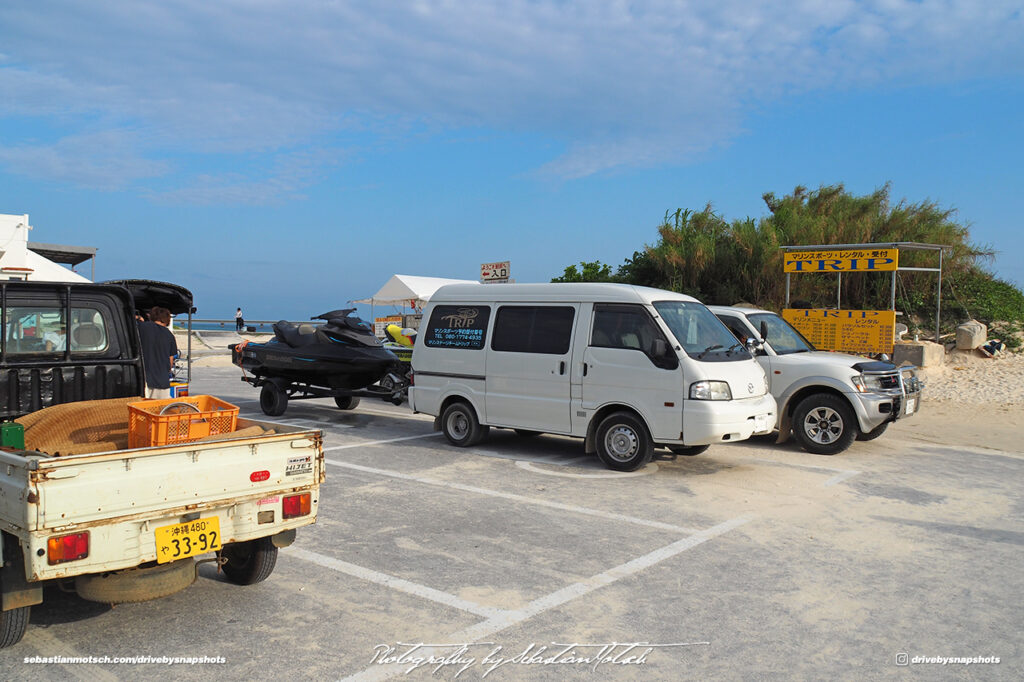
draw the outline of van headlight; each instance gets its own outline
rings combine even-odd
[[[723,381],[713,381],[705,380],[691,383],[689,394],[690,399],[699,400],[732,400],[731,391],[727,382]]]

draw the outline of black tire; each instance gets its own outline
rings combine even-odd
[[[514,432],[521,437],[526,438],[531,438],[539,436],[542,432],[532,430],[522,429],[514,429]]]
[[[360,404],[360,397],[344,396],[336,396],[334,399],[337,407],[343,410],[353,410]]]
[[[641,468],[651,461],[653,454],[653,444],[645,426],[639,418],[629,412],[616,412],[605,418],[597,428],[597,452],[599,457],[608,468],[618,471],[633,471]]]
[[[671,452],[677,455],[690,456],[696,456],[706,451],[711,445],[684,446],[680,445],[669,445],[668,448]]]
[[[882,435],[886,430],[890,423],[891,422],[884,422],[884,423],[876,427],[868,433],[858,429],[856,440],[861,441],[870,441],[875,439]]]
[[[26,606],[0,612],[0,649],[15,645],[22,639],[28,625],[30,616],[30,607]]]
[[[191,558],[173,562],[103,574],[78,576],[75,582],[76,591],[80,597],[89,601],[112,604],[142,602],[171,595],[190,586],[196,580],[196,562]]]
[[[263,383],[260,395],[260,406],[263,412],[269,416],[280,416],[286,411],[288,403],[288,396],[284,389],[277,383],[273,381],[268,381]]]
[[[458,447],[466,447],[474,445],[483,440],[489,432],[489,427],[480,424],[472,406],[464,402],[455,402],[448,406],[444,411],[441,418],[442,431],[450,443]]]
[[[831,394],[819,393],[804,398],[797,406],[793,414],[792,427],[793,433],[799,443],[805,450],[814,454],[833,455],[846,450],[860,431],[853,411],[844,399]]]
[[[230,543],[224,546],[219,554],[228,560],[221,567],[226,577],[232,582],[239,585],[251,585],[261,582],[271,575],[276,565],[278,550],[269,537],[265,537],[255,540],[238,543]]]

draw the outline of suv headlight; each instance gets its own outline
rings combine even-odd
[[[851,377],[851,382],[859,392],[877,392],[883,390],[880,375],[866,375],[862,374]]]
[[[731,391],[727,382],[723,381],[711,381],[705,380],[692,383],[690,387],[690,399],[701,400],[732,400]]]

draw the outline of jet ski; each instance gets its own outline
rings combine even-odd
[[[336,389],[358,389],[372,385],[400,363],[398,358],[377,339],[370,324],[352,314],[356,308],[330,311],[310,320],[324,320],[325,324],[319,326],[307,323],[296,324],[281,320],[273,325],[275,338],[265,343],[247,343],[232,347],[232,362],[253,374],[259,379],[277,378],[291,382]]]

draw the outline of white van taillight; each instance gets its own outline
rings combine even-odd
[[[284,497],[282,501],[282,516],[284,519],[300,517],[310,514],[311,508],[310,500],[312,496],[308,493],[297,495]]]
[[[414,377],[415,377],[414,372],[410,371],[409,376],[409,385],[412,386],[415,384]]]
[[[50,565],[86,558],[89,553],[89,532],[72,534],[49,538],[47,551],[48,561]]]

